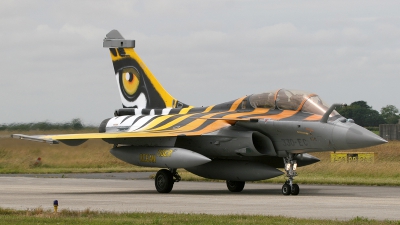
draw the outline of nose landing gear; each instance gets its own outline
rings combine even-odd
[[[294,177],[297,176],[296,170],[297,168],[297,164],[296,160],[292,159],[295,157],[295,154],[289,154],[288,157],[285,157],[283,158],[285,166],[286,175],[288,178],[288,179],[282,187],[282,194],[285,195],[298,195],[300,191],[300,189],[298,185],[293,183]]]

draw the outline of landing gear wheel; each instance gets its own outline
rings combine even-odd
[[[292,184],[291,193],[293,195],[298,195],[300,191],[299,186],[296,184]]]
[[[291,193],[291,188],[289,184],[284,184],[282,187],[282,194],[285,195],[290,195]]]
[[[288,177],[288,179],[282,187],[282,194],[285,195],[290,195],[290,194],[294,195],[298,195],[300,190],[298,185],[293,183],[294,177],[297,176],[296,170],[297,166],[297,163],[295,159],[296,158],[296,154],[288,154],[288,156],[283,158],[284,164],[284,168],[286,173],[286,177]]]
[[[174,182],[172,173],[168,170],[164,169],[162,169],[158,171],[155,177],[155,186],[158,192],[161,193],[167,193],[171,192],[172,188],[173,188]]]
[[[234,181],[226,180],[227,188],[230,190],[228,191],[235,192],[241,192],[243,189],[245,185],[245,182],[243,181]]]

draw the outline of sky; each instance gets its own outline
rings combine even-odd
[[[49,122],[67,122],[79,117],[85,124],[98,125],[103,119],[112,117],[115,109],[122,108],[109,51],[101,47],[105,35],[115,28],[127,39],[136,39],[136,51],[167,91],[182,102],[196,106],[212,105],[228,101],[247,95],[284,88],[302,90],[318,94],[326,103],[349,103],[362,100],[379,112],[385,105],[393,105],[400,109],[400,1],[339,1],[237,1],[223,0],[175,1],[165,0],[143,1],[48,1],[28,0],[13,1],[1,0],[0,5],[0,123]]]

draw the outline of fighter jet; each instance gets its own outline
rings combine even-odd
[[[203,107],[195,107],[184,103],[171,96],[156,79],[135,51],[135,41],[126,39],[116,30],[111,30],[103,41],[103,47],[109,48],[123,108],[114,111],[114,117],[108,118],[101,122],[98,133],[30,136],[16,133],[11,137],[54,144],[62,143],[73,146],[79,145],[89,139],[101,139],[113,145],[110,151],[117,158],[133,165],[162,168],[155,176],[155,187],[159,193],[170,193],[174,184],[182,179],[176,169],[182,168],[199,176],[212,179],[226,180],[227,189],[232,192],[242,192],[246,181],[255,181],[267,179],[286,174],[287,180],[282,187],[282,195],[298,195],[300,191],[299,185],[294,182],[297,167],[305,166],[318,162],[317,158],[307,153],[313,152],[334,151],[361,148],[382,144],[387,142],[373,133],[359,126],[351,119],[347,119],[336,112],[334,108],[345,104],[335,104],[328,106],[317,94],[294,90],[279,89],[242,97],[224,103]]]

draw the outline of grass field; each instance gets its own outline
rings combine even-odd
[[[80,146],[72,147],[62,144],[51,145],[37,142],[6,138],[5,137],[10,135],[9,131],[0,133],[3,138],[0,139],[0,173],[48,173],[103,172],[122,172],[145,171],[149,171],[149,168],[139,167],[128,164],[119,160],[110,154],[109,151],[113,146],[100,140],[90,140]],[[75,133],[76,131],[72,130],[70,131],[48,131],[40,132],[41,134],[68,133]],[[97,130],[81,130],[80,133],[91,132],[97,132]],[[36,159],[41,158],[41,165],[35,165]],[[38,132],[31,131],[29,132],[24,132],[24,134],[37,134]]]
[[[16,210],[0,208],[0,221],[4,224],[219,224],[223,225],[228,224],[274,224],[278,225],[283,224],[296,224],[325,225],[338,224],[342,225],[365,224],[371,225],[380,224],[400,224],[400,221],[379,221],[356,217],[356,218],[346,221],[330,220],[302,219],[278,216],[242,215],[216,215],[194,214],[177,214],[155,213],[115,213],[91,211],[90,209],[79,211],[63,210],[58,213],[54,213],[50,211],[46,211],[41,208],[22,210]]]
[[[158,168],[150,168],[134,166],[121,161],[112,156],[109,151],[113,146],[100,140],[90,140],[80,146],[74,147],[67,146],[63,144],[55,145],[51,145],[35,142],[6,138],[11,133],[2,131],[0,134],[0,148],[0,173],[75,173],[98,172],[119,172],[152,171],[156,172]],[[330,163],[330,152],[314,153],[311,154],[321,159],[321,162],[309,166],[297,168],[299,176],[296,177],[296,182],[302,184],[333,184],[362,185],[400,185],[400,142],[396,141],[392,141],[387,144],[377,146],[348,152],[375,152],[375,163]],[[179,170],[183,180],[206,180],[183,170]],[[284,175],[276,178],[260,182],[283,183],[285,179]],[[65,131],[47,131],[41,133],[69,133]],[[41,165],[35,165],[35,161],[39,156],[42,160]],[[82,130],[79,132],[98,132],[95,130]],[[23,133],[32,134],[36,134],[39,132],[32,131]],[[76,132],[71,129],[71,133]]]

